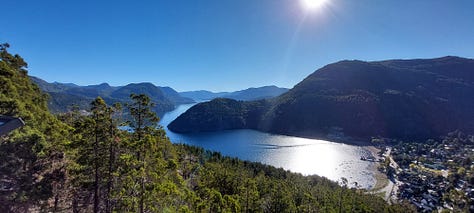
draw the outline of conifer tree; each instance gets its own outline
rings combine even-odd
[[[12,132],[8,135],[0,137],[0,169],[1,185],[7,185],[0,194],[0,212],[28,212],[30,207],[41,205],[45,211],[56,211],[65,203],[61,192],[66,184],[64,145],[68,142],[66,137],[69,127],[60,122],[48,112],[46,95],[40,92],[39,88],[29,80],[26,63],[20,55],[8,53],[9,44],[0,44],[0,115],[20,117],[25,121],[25,126]],[[50,204],[45,202],[50,199]]]
[[[120,117],[118,119],[114,119],[114,114],[121,112],[122,108],[121,103],[116,103],[111,107],[107,107],[107,111],[109,119],[109,137],[108,144],[109,142],[108,170],[107,177],[106,208],[106,213],[112,212],[113,206],[113,195],[112,195],[114,184],[114,174],[117,167],[116,162],[116,158],[119,139],[117,136],[117,126],[118,126],[117,122]]]
[[[92,117],[94,121],[94,142],[93,147],[94,157],[93,161],[94,169],[94,211],[95,213],[99,212],[100,198],[100,188],[102,177],[101,178],[100,167],[104,164],[102,164],[104,156],[99,153],[104,153],[104,146],[107,140],[108,126],[108,119],[107,106],[105,102],[102,98],[98,97],[91,104]]]
[[[111,204],[113,188],[113,177],[115,170],[115,159],[116,151],[115,134],[117,127],[116,122],[113,118],[113,114],[119,107],[109,107],[102,98],[98,97],[91,104],[91,114],[87,116],[81,116],[76,113],[71,113],[72,118],[64,118],[67,120],[74,120],[73,125],[75,127],[74,140],[70,148],[75,150],[72,164],[77,164],[71,167],[73,182],[76,189],[75,203],[83,203],[84,206],[88,206],[87,199],[89,193],[93,193],[93,212],[111,212]]]
[[[145,208],[144,203],[145,198],[146,166],[146,154],[150,151],[148,142],[150,138],[145,138],[146,135],[149,135],[156,129],[159,119],[156,115],[152,110],[152,108],[154,105],[151,101],[149,97],[143,94],[135,95],[137,94],[130,94],[133,103],[127,104],[132,119],[129,123],[132,128],[134,132],[133,137],[137,151],[138,169],[140,172],[139,183],[140,187],[139,196],[139,212],[143,213]]]
[[[0,212],[182,212],[199,211],[225,212],[349,212],[416,212],[407,205],[389,205],[379,197],[343,187],[332,181],[318,176],[304,176],[258,163],[246,162],[223,156],[219,153],[185,145],[172,145],[162,128],[157,125],[158,117],[152,111],[153,105],[146,95],[131,95],[132,102],[128,104],[131,132],[117,129],[117,116],[122,108],[118,105],[108,106],[102,98],[95,99],[91,104],[90,112],[75,111],[59,116],[63,123],[47,110],[47,96],[29,80],[26,70],[26,64],[21,57],[7,52],[8,44],[0,45],[0,114],[22,117],[26,123],[24,127],[0,138]],[[468,207],[464,203],[455,201],[459,209]],[[462,201],[466,198],[457,195],[449,198]]]

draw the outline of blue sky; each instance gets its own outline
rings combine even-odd
[[[229,91],[265,85],[275,85],[290,88],[317,69],[329,63],[345,59],[378,60],[401,58],[429,58],[450,55],[474,58],[474,0],[330,0],[320,8],[309,10],[303,7],[299,0],[177,0],[155,1],[41,0],[2,1],[2,13],[0,21],[0,42],[8,42],[12,46],[10,51],[18,53],[28,61],[30,74],[50,81],[69,82],[85,85],[107,82],[113,85],[123,85],[134,82],[150,82],[162,86],[170,86],[179,91],[205,89],[215,91]]]

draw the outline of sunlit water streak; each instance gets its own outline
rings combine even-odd
[[[289,136],[269,134],[253,130],[235,130],[187,134],[179,134],[169,131],[166,127],[169,123],[192,106],[193,104],[182,105],[173,111],[165,114],[161,120],[160,123],[166,130],[169,137],[173,143],[183,143],[202,147],[209,150],[218,151],[225,155],[251,161],[259,162],[279,167],[306,175],[310,175],[314,174],[327,177],[332,180],[336,181],[343,177],[347,178],[350,184],[356,182],[361,186],[365,188],[371,188],[375,183],[373,171],[369,168],[374,166],[374,163],[360,160],[360,156],[367,156],[370,152],[361,147],[321,140],[311,139]]]

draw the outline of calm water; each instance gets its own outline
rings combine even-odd
[[[316,174],[336,181],[343,177],[347,178],[349,183],[358,182],[363,188],[371,188],[375,183],[373,173],[369,167],[374,166],[374,163],[360,160],[361,155],[367,156],[370,152],[361,147],[320,140],[270,134],[252,130],[232,130],[206,133],[178,134],[170,131],[165,127],[178,116],[190,108],[193,104],[182,105],[173,111],[165,114],[161,120],[160,123],[166,130],[169,137],[173,143],[184,143],[199,146],[209,150],[218,151],[225,155],[235,157],[246,160],[260,162],[307,175]]]

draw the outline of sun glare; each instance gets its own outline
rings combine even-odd
[[[325,4],[327,0],[301,0],[305,8],[311,10],[319,8]]]

